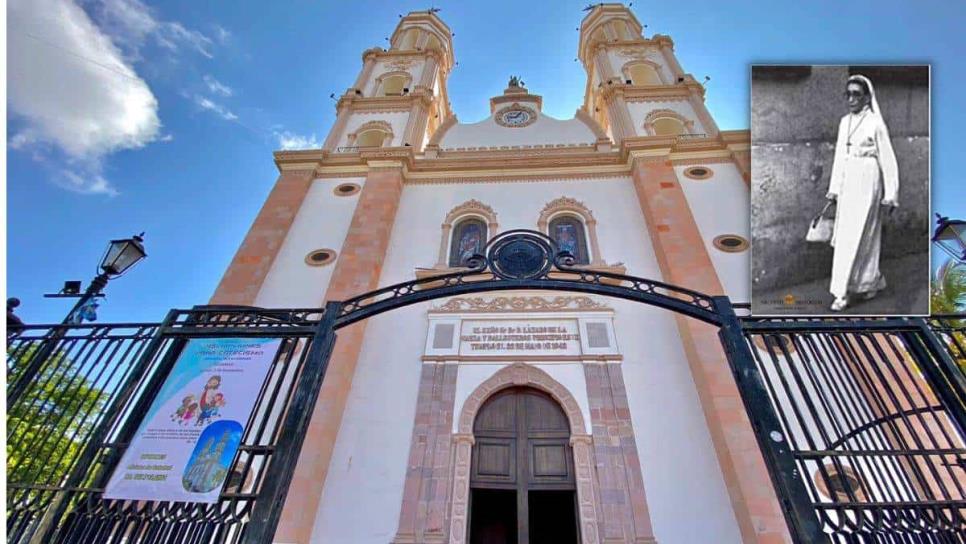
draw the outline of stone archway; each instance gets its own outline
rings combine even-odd
[[[582,543],[589,544],[598,544],[597,498],[592,437],[589,433],[579,406],[575,398],[565,387],[539,368],[523,363],[515,363],[501,369],[477,387],[464,403],[459,415],[457,432],[454,436],[454,462],[449,544],[465,544],[468,525],[470,469],[473,442],[473,423],[479,410],[485,401],[496,392],[515,386],[529,386],[547,393],[556,400],[566,413],[571,429],[571,445],[573,450]]]

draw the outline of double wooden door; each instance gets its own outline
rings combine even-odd
[[[566,544],[578,542],[574,472],[568,420],[563,410],[549,395],[531,388],[515,387],[503,391],[490,398],[480,410],[475,421],[471,479],[470,544],[534,544],[543,543]]]

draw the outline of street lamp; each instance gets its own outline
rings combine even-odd
[[[24,393],[28,385],[34,381],[42,366],[60,345],[69,330],[69,325],[75,323],[75,318],[83,307],[100,294],[110,280],[121,275],[147,256],[143,244],[143,232],[128,239],[112,240],[100,262],[99,268],[100,272],[94,279],[82,295],[76,295],[79,288],[78,282],[67,282],[61,295],[44,295],[48,296],[58,296],[81,297],[58,327],[54,328],[27,363],[16,381],[7,386],[7,408],[8,412],[15,406]]]
[[[101,293],[109,280],[120,276],[147,256],[143,244],[143,232],[128,239],[111,240],[100,262],[99,268],[100,272],[92,281],[87,289],[74,306],[63,322],[65,324],[73,322],[78,311]]]
[[[953,219],[952,220],[937,213],[937,226],[931,241],[938,246],[951,256],[953,260],[959,263],[966,263],[966,221]]]

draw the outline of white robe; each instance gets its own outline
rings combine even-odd
[[[837,201],[835,222],[831,243],[834,248],[830,292],[838,298],[853,294],[870,293],[883,289],[886,283],[879,269],[881,237],[881,204],[888,202],[897,203],[898,189],[898,167],[887,128],[881,116],[868,108],[859,114],[844,116],[840,122],[828,194],[836,196]]]

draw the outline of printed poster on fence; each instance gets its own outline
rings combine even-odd
[[[242,438],[244,429],[280,344],[281,339],[241,338],[191,339],[182,352],[153,402],[106,488],[104,497],[111,499],[176,501],[204,503],[216,502]]]

